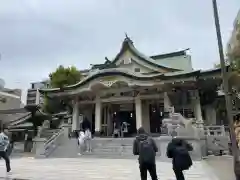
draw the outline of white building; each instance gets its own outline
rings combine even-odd
[[[21,97],[22,93],[21,89],[14,89],[4,88],[3,84],[0,88],[0,127],[4,126],[3,125],[3,124],[7,124],[12,121],[16,120],[26,115],[26,111],[23,111],[24,105],[21,100]]]

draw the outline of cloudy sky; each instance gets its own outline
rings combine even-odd
[[[6,86],[12,88],[21,88],[25,90],[30,86],[30,82],[38,81],[46,78],[50,72],[54,70],[58,65],[74,65],[81,69],[89,68],[91,64],[103,62],[106,55],[109,59],[114,57],[118,51],[124,38],[124,33],[127,32],[134,42],[136,47],[142,52],[147,55],[151,55],[179,50],[186,48],[191,48],[192,57],[194,68],[199,69],[205,69],[213,67],[214,62],[218,61],[218,56],[217,45],[212,12],[212,5],[211,0],[104,0],[1,0],[0,11],[0,51],[1,55],[0,68],[0,77],[6,81]],[[233,27],[233,21],[240,6],[240,0],[218,0],[219,9],[223,40],[225,47]]]

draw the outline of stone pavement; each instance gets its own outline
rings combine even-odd
[[[74,158],[42,159],[25,158],[12,159],[12,173],[11,178],[6,178],[5,167],[4,161],[0,159],[0,179],[10,179],[39,180],[79,180],[83,179],[88,180],[140,180],[139,173],[138,165],[136,159],[106,159],[84,158]],[[186,180],[218,180],[214,174],[211,171],[210,167],[203,161],[201,162],[194,162],[193,166],[190,170],[186,172]],[[161,162],[157,161],[157,170],[158,176],[160,180],[175,180],[175,178],[171,168],[171,163],[167,162]]]
[[[230,180],[235,179],[234,174],[233,162],[233,158],[230,156],[208,156],[207,160],[206,158],[206,163],[207,163],[212,167],[213,171],[219,178],[219,180]]]

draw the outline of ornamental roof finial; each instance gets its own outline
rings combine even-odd
[[[129,39],[129,38],[126,32],[125,33],[125,38],[128,39]]]
[[[129,43],[133,44],[133,42],[127,34],[125,31],[125,37],[124,41],[127,42],[131,42]]]

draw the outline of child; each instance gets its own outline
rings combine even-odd
[[[185,180],[183,172],[184,170],[188,170],[192,165],[192,160],[188,152],[193,150],[193,147],[185,141],[182,139],[177,138],[173,138],[171,142],[168,145],[167,150],[167,154],[168,158],[172,158],[173,169],[177,180]]]
[[[79,134],[78,140],[79,150],[80,150],[78,154],[78,155],[82,155],[83,152],[85,147],[85,135],[83,131],[80,131]]]

